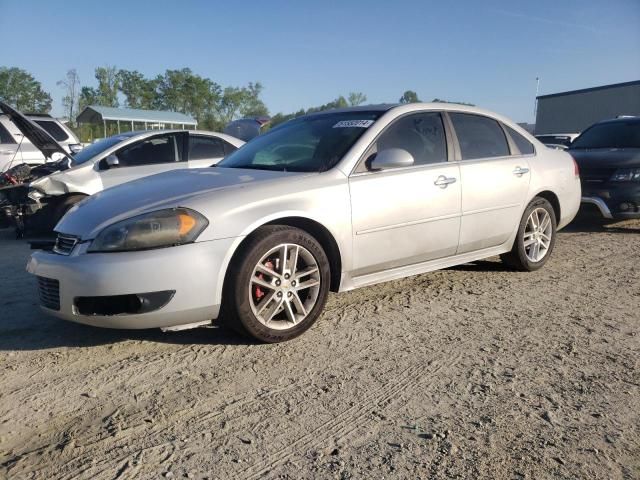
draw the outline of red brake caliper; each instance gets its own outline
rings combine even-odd
[[[254,292],[255,297],[258,302],[263,296],[264,298],[265,294],[265,293],[260,286],[256,286]],[[269,260],[264,263],[264,266],[272,270],[274,269],[274,267],[273,263]],[[260,272],[257,276],[257,277],[262,280],[264,279],[264,274]]]

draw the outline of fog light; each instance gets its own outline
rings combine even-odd
[[[169,291],[163,291],[134,294],[107,296],[81,297],[75,297],[74,304],[76,312],[82,315],[96,315],[105,316],[147,313],[164,307],[172,298],[175,293],[174,289]]]
[[[621,203],[619,206],[619,210],[624,212],[632,209],[632,205],[628,203]]]

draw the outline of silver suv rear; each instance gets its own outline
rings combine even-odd
[[[45,163],[45,158],[41,151],[32,144],[20,131],[6,115],[0,113],[0,173],[13,166],[23,163],[31,165],[37,165]],[[74,133],[64,124],[47,114],[28,114],[27,117],[50,134],[69,154],[79,151],[82,147]],[[53,161],[60,158],[52,158]]]

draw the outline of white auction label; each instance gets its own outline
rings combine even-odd
[[[345,121],[340,121],[333,126],[333,128],[355,128],[353,127],[362,128],[367,128],[375,122],[372,120],[343,120]]]

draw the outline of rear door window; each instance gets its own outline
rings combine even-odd
[[[195,135],[190,135],[189,140],[189,160],[212,159],[225,157],[225,147],[222,140],[216,137],[201,136]]]
[[[459,145],[461,150],[462,160],[466,160],[497,157],[508,156],[510,152],[505,134],[498,122],[490,118],[475,114],[457,113],[449,113],[450,117],[457,135]]]

